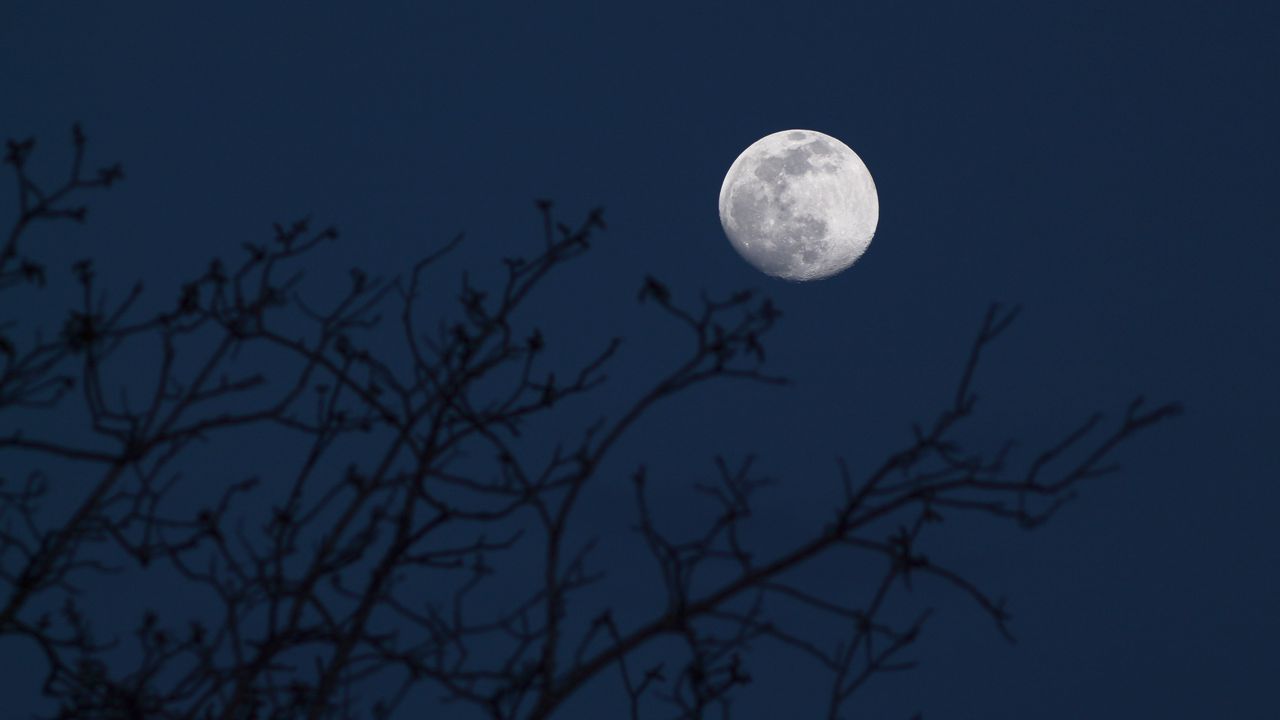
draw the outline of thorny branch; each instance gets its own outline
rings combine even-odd
[[[161,312],[140,312],[141,286],[110,302],[88,260],[75,264],[68,279],[77,300],[54,334],[27,325],[11,303],[0,330],[0,639],[30,643],[47,663],[43,690],[64,718],[390,718],[421,687],[491,718],[550,718],[588,684],[618,678],[621,711],[640,719],[657,707],[677,718],[729,715],[735,691],[750,683],[754,644],[775,641],[830,672],[827,716],[834,719],[875,675],[912,668],[908,653],[931,614],[925,608],[905,622],[890,608],[921,578],[946,584],[984,609],[1001,633],[1012,639],[1005,603],[922,551],[948,513],[980,513],[1033,528],[1051,518],[1084,482],[1116,471],[1114,452],[1133,435],[1179,412],[1174,403],[1148,408],[1139,397],[1111,424],[1094,415],[1016,470],[1011,441],[990,452],[974,452],[953,437],[976,408],[975,377],[982,356],[1019,313],[993,305],[980,327],[950,405],[862,478],[839,464],[840,506],[793,547],[759,549],[755,500],[771,483],[720,458],[714,481],[694,488],[714,510],[714,519],[692,537],[674,538],[648,500],[649,475],[643,466],[633,475],[635,532],[651,556],[664,601],[639,622],[621,622],[621,599],[589,619],[569,611],[570,601],[604,577],[592,547],[570,532],[587,486],[611,480],[610,453],[653,407],[698,385],[726,378],[778,385],[786,380],[764,372],[765,338],[781,315],[769,300],[747,291],[682,305],[661,281],[646,276],[638,295],[689,334],[688,353],[625,403],[553,449],[528,442],[560,409],[599,388],[622,345],[617,337],[576,366],[551,365],[543,332],[521,320],[521,309],[557,268],[584,255],[605,223],[598,209],[576,228],[556,221],[549,201],[537,201],[545,237],[536,253],[505,259],[499,288],[483,290],[463,274],[454,309],[431,325],[419,317],[429,274],[463,239],[455,238],[400,278],[381,279],[352,268],[349,285],[316,303],[303,297],[301,262],[338,233],[303,220],[276,227],[269,243],[246,243],[239,262],[214,261]],[[30,229],[43,220],[85,221],[82,193],[112,186],[124,176],[119,164],[83,176],[86,141],[77,125],[69,180],[50,190],[27,172],[35,141],[9,141],[5,158],[18,183],[17,217],[0,254],[0,293],[51,292],[56,280],[25,246]],[[147,609],[128,638],[99,640],[79,602],[81,586],[138,573],[165,573],[173,596],[205,614],[176,624]],[[298,458],[290,473],[229,476],[234,467],[182,465],[201,446],[242,442],[246,434],[279,433],[281,456]],[[817,561],[863,557],[882,569],[837,597],[809,585],[799,571]],[[844,630],[840,641],[805,635],[796,617],[820,617]],[[149,352],[156,371],[148,380],[130,372]],[[488,592],[496,575],[512,576],[499,596]]]

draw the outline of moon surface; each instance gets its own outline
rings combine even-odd
[[[856,153],[839,140],[817,131],[793,129],[770,134],[753,143],[737,157],[724,178],[719,198],[719,216],[726,235],[739,254],[763,273],[793,281],[806,281],[830,277],[849,267],[867,250],[878,224],[879,208],[877,192],[870,173]]]

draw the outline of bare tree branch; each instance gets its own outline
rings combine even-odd
[[[684,354],[611,410],[549,447],[529,441],[532,429],[560,428],[558,410],[594,396],[625,344],[613,337],[577,365],[553,362],[542,330],[527,323],[527,301],[565,265],[584,256],[605,226],[599,209],[574,228],[555,219],[550,201],[537,201],[544,237],[529,254],[502,259],[503,278],[488,290],[461,275],[452,307],[422,308],[429,276],[463,240],[455,237],[398,277],[384,280],[353,267],[349,285],[309,295],[303,282],[306,260],[339,233],[305,219],[275,225],[267,242],[245,242],[239,261],[214,260],[163,310],[145,313],[141,284],[112,301],[87,260],[52,274],[26,245],[36,221],[85,221],[81,195],[111,186],[124,176],[118,164],[84,176],[86,141],[77,125],[69,180],[45,189],[27,174],[35,141],[9,141],[6,157],[18,187],[17,216],[0,252],[0,292],[72,292],[75,308],[54,326],[13,313],[0,322],[0,637],[29,642],[47,665],[43,693],[67,718],[385,718],[408,713],[407,698],[425,686],[443,701],[491,718],[552,718],[591,683],[617,683],[620,715],[730,716],[758,644],[777,643],[831,676],[826,715],[838,719],[873,677],[905,669],[932,609],[911,607],[910,589],[918,582],[939,582],[984,610],[1004,637],[1014,637],[1005,601],[924,552],[942,532],[943,514],[976,514],[1033,528],[1053,517],[1086,481],[1116,472],[1116,453],[1129,438],[1179,413],[1179,406],[1130,402],[1111,423],[1101,413],[1084,419],[1017,468],[1012,438],[987,451],[965,446],[955,436],[977,409],[976,377],[988,348],[1020,313],[992,305],[980,326],[948,404],[861,478],[841,462],[832,482],[843,492],[837,508],[790,548],[767,543],[767,506],[757,505],[773,481],[755,474],[753,460],[716,460],[712,479],[688,488],[710,519],[692,534],[676,535],[649,501],[648,470],[634,474],[634,537],[650,554],[661,599],[638,624],[619,620],[635,599],[608,596],[600,613],[577,611],[609,569],[578,534],[588,489],[610,481],[613,451],[659,406],[703,384],[732,380],[782,387],[787,380],[765,370],[765,341],[781,315],[770,300],[750,291],[686,300],[653,276],[643,278],[637,299],[671,320],[686,339]],[[183,623],[148,609],[138,619],[115,619],[110,639],[99,639],[79,603],[79,587],[139,576],[165,577],[174,597],[206,614]],[[814,564],[851,557],[877,571],[849,580],[849,595],[834,596],[805,578]],[[295,465],[241,475],[236,451],[248,436],[277,446]],[[208,446],[233,448],[215,467],[192,458]],[[796,617],[842,629],[837,638]],[[150,352],[155,375],[137,369]]]

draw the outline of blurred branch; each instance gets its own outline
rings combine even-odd
[[[988,346],[1009,328],[1019,311],[992,306],[981,324],[949,404],[860,480],[841,462],[839,506],[791,548],[768,547],[756,524],[758,498],[773,482],[754,473],[751,457],[737,465],[717,457],[714,480],[690,488],[712,515],[698,532],[675,538],[649,502],[646,468],[633,476],[636,538],[651,554],[663,600],[637,625],[617,621],[624,597],[590,618],[569,611],[570,601],[605,576],[592,539],[579,540],[571,529],[587,510],[582,500],[618,447],[655,407],[702,384],[728,379],[779,386],[787,380],[764,370],[766,339],[781,315],[770,300],[749,291],[685,300],[652,275],[643,278],[637,299],[671,320],[687,340],[683,355],[615,408],[553,447],[529,446],[530,428],[560,428],[557,411],[599,389],[624,343],[613,337],[577,364],[555,361],[542,330],[522,321],[522,309],[560,267],[585,255],[606,224],[599,209],[574,228],[554,218],[550,201],[537,201],[543,241],[529,254],[504,258],[495,288],[478,287],[463,273],[452,302],[429,323],[420,318],[429,275],[463,240],[460,235],[395,279],[378,278],[352,267],[349,284],[304,299],[302,269],[313,251],[339,234],[305,219],[275,225],[267,242],[247,242],[238,261],[214,260],[162,310],[143,313],[141,284],[111,302],[89,261],[77,262],[66,277],[49,273],[24,246],[36,221],[84,221],[78,196],[122,179],[118,164],[84,177],[85,138],[76,127],[70,179],[58,188],[43,189],[27,173],[35,141],[10,141],[6,158],[18,183],[17,216],[0,255],[0,292],[52,292],[68,282],[76,304],[55,329],[16,315],[0,322],[0,535],[0,635],[28,640],[47,664],[43,691],[65,718],[391,717],[420,685],[491,718],[550,718],[584,687],[616,672],[624,713],[639,719],[656,703],[677,717],[728,716],[736,693],[750,682],[754,643],[777,642],[830,673],[827,716],[836,719],[859,689],[878,674],[904,670],[931,611],[893,612],[916,581],[941,582],[984,610],[1004,637],[1013,638],[1004,601],[923,552],[949,513],[976,513],[1034,528],[1052,517],[1084,482],[1116,471],[1114,456],[1123,442],[1179,412],[1179,406],[1132,403],[1109,425],[1101,414],[1086,419],[1016,469],[1011,440],[986,453],[963,447],[954,434],[976,411],[975,377]],[[139,574],[164,578],[175,599],[217,611],[176,625],[147,609],[128,638],[98,639],[77,601],[81,587]],[[805,582],[802,567],[851,554],[881,569],[847,585],[859,596],[835,597]],[[246,436],[299,453],[295,467],[245,477],[232,474]],[[189,450],[216,442],[231,444],[224,467],[193,466]],[[799,616],[843,631],[817,635]],[[136,370],[151,352],[155,376]],[[503,593],[491,592],[494,575],[506,578]],[[389,332],[402,352],[387,351]]]

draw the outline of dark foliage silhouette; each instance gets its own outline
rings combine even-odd
[[[940,581],[972,599],[1011,638],[1005,602],[921,552],[924,537],[943,534],[943,517],[964,513],[1033,527],[1054,516],[1082,482],[1116,471],[1113,452],[1129,438],[1180,411],[1132,400],[1111,423],[1096,414],[1017,464],[1012,440],[986,452],[960,445],[954,431],[976,412],[975,376],[983,354],[1019,314],[994,305],[983,319],[949,403],[877,466],[861,472],[839,467],[842,501],[790,547],[755,551],[757,507],[769,484],[745,461],[718,460],[712,481],[688,489],[714,510],[692,535],[666,530],[643,467],[634,470],[631,533],[652,555],[648,575],[663,599],[625,622],[610,598],[596,598],[604,612],[586,613],[570,602],[599,586],[604,566],[569,528],[584,512],[583,491],[593,483],[618,482],[600,471],[621,439],[656,405],[697,385],[724,379],[784,385],[764,369],[766,337],[781,315],[769,300],[748,291],[687,303],[653,276],[644,278],[637,298],[687,330],[688,352],[622,405],[572,433],[549,413],[593,392],[623,345],[613,338],[580,365],[549,367],[543,334],[517,313],[558,268],[585,255],[605,224],[598,210],[575,228],[555,221],[551,202],[538,201],[543,237],[529,255],[505,258],[497,287],[479,287],[463,275],[453,308],[423,307],[428,275],[462,239],[454,239],[395,279],[381,280],[352,269],[348,285],[303,297],[301,268],[311,252],[339,234],[304,221],[276,226],[269,242],[247,244],[237,262],[215,260],[160,311],[143,311],[141,284],[118,298],[103,291],[90,261],[78,262],[61,285],[26,241],[38,223],[87,220],[81,198],[123,179],[120,165],[85,173],[86,138],[77,126],[71,175],[54,189],[32,179],[33,140],[9,141],[5,161],[17,177],[17,214],[0,256],[0,641],[37,648],[47,667],[42,691],[59,718],[376,718],[413,715],[411,696],[450,703],[449,717],[541,718],[566,716],[565,705],[590,684],[617,688],[617,716],[694,718],[729,715],[736,691],[752,681],[753,651],[774,642],[830,673],[825,715],[840,718],[859,689],[878,674],[911,668],[907,654],[930,616],[898,602],[921,577]],[[96,623],[82,587],[157,572],[194,619],[154,607]],[[249,476],[191,457],[221,438],[233,446],[247,435],[280,434],[281,456],[298,460]],[[837,552],[865,556],[867,573],[849,580],[857,599],[831,597],[798,570]],[[45,310],[65,300],[48,296],[64,286],[76,289],[77,307],[50,326],[48,311],[30,312],[18,293],[43,293]]]

